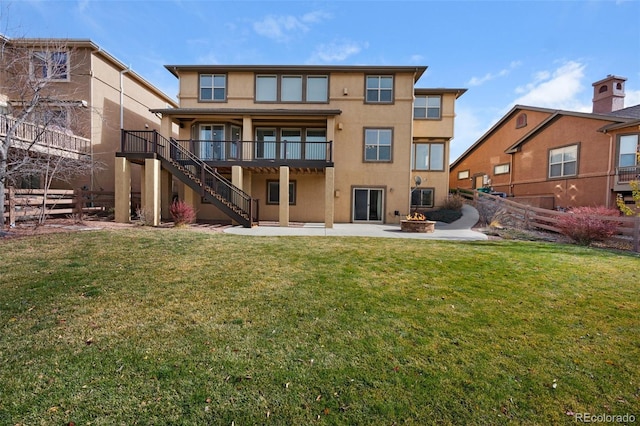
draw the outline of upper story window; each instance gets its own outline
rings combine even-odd
[[[459,171],[457,175],[458,180],[469,179],[470,173],[470,171],[469,170],[465,170],[463,171]]]
[[[552,178],[570,176],[575,176],[577,173],[578,145],[571,145],[565,147],[549,150],[549,177]]]
[[[506,163],[505,164],[501,164],[497,165],[494,166],[494,175],[506,174],[509,173],[510,169],[510,164]]]
[[[366,76],[366,103],[389,103],[393,102],[393,76]]]
[[[516,128],[520,128],[528,126],[527,125],[527,115],[524,113],[522,113],[518,115],[516,119]]]
[[[328,76],[324,75],[256,75],[256,87],[255,102],[289,102],[293,103],[308,102],[327,102],[328,98]]]
[[[37,51],[33,53],[31,63],[31,74],[34,79],[42,79],[68,81],[69,79],[69,56],[67,51]]]
[[[414,118],[439,119],[441,118],[441,96],[437,95],[431,95],[427,96],[416,96],[414,102]]]
[[[419,170],[444,171],[444,157],[445,147],[443,143],[416,143],[412,146],[414,150],[413,155],[413,170]]]
[[[307,102],[328,102],[328,76],[318,75],[320,76],[307,76],[306,97]]]
[[[640,149],[639,142],[639,134],[633,135],[624,135],[620,136],[619,141],[619,152],[618,167],[632,167],[637,165],[638,159],[638,150]]]
[[[364,160],[368,162],[387,162],[391,161],[392,149],[392,129],[365,129],[365,153]]]
[[[199,96],[202,101],[226,101],[226,75],[222,74],[200,74],[199,88],[200,92]]]

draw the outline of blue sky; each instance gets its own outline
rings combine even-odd
[[[219,1],[173,0],[140,1],[90,0],[0,0],[0,32],[12,37],[83,38],[90,39],[172,97],[177,95],[177,81],[163,66],[167,64],[309,64],[352,65],[426,65],[428,69],[416,87],[468,88],[458,101],[455,133],[450,160],[454,160],[516,104],[591,112],[592,83],[611,74],[627,77],[625,106],[640,105],[640,0],[541,1],[536,0],[488,1],[374,1]]]

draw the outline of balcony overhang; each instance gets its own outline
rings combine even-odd
[[[270,108],[166,108],[162,109],[150,109],[150,112],[177,119],[184,118],[194,118],[206,116],[216,116],[239,117],[250,116],[256,118],[271,118],[294,117],[292,118],[302,117],[307,118],[311,117],[320,118],[326,118],[338,116],[343,112],[339,109],[292,109]]]

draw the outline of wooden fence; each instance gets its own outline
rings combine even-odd
[[[505,211],[514,218],[526,228],[536,228],[558,233],[560,233],[560,229],[556,226],[562,217],[570,213],[534,207],[512,201],[508,199],[476,191],[463,189],[459,189],[455,191],[461,196],[469,200],[475,205],[482,199],[492,202],[497,203],[502,210]],[[597,216],[597,218],[606,221],[613,221],[618,224],[617,235],[611,238],[623,239],[632,242],[633,250],[640,253],[640,216],[622,216],[618,217],[602,216]]]
[[[10,225],[22,220],[33,220],[44,214],[49,217],[54,217],[106,212],[114,207],[115,195],[114,191],[94,191],[50,189],[46,191],[42,189],[17,189],[9,187],[6,192],[6,197],[4,204],[3,222]],[[132,206],[140,206],[140,193],[135,191],[132,195]]]

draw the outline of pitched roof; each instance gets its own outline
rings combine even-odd
[[[618,117],[631,118],[636,119],[640,119],[640,104],[637,105],[633,106],[632,106],[615,111],[612,112],[608,115],[612,115]]]
[[[529,132],[504,151],[507,153],[513,153],[532,136],[562,116],[567,116],[580,117],[590,119],[596,119],[610,122],[609,125],[614,125],[622,123],[626,123],[640,118],[640,105],[633,106],[609,113],[603,114],[578,112],[520,105],[515,105],[510,111],[473,144],[459,157],[455,161],[451,163],[450,168],[454,167],[487,139],[488,137],[509,120],[514,113],[525,110],[530,111],[546,112],[550,115]]]
[[[165,68],[178,78],[180,70],[204,72],[226,72],[230,71],[251,72],[269,72],[273,73],[278,72],[352,72],[385,73],[410,72],[415,73],[415,81],[418,81],[426,70],[428,66],[376,66],[354,65],[165,65]]]

